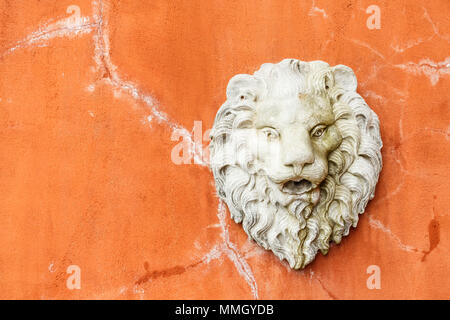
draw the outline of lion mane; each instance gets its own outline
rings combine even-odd
[[[367,204],[374,196],[375,189],[382,166],[381,152],[382,144],[377,116],[356,91],[357,81],[352,69],[342,65],[331,67],[326,63],[321,61],[305,62],[294,59],[286,59],[277,64],[264,64],[252,75],[236,75],[230,81],[227,88],[227,100],[218,111],[211,133],[210,153],[211,167],[214,177],[218,196],[227,203],[232,219],[237,223],[242,223],[243,228],[250,238],[266,249],[271,250],[281,260],[286,259],[292,269],[300,269],[312,262],[319,250],[325,255],[329,250],[330,242],[340,243],[342,237],[348,235],[351,226],[356,227],[358,222],[358,215],[363,213]],[[294,202],[288,206],[284,206],[271,197],[271,187],[264,174],[254,166],[255,155],[245,136],[246,129],[251,128],[254,123],[256,103],[270,96],[303,95],[322,95],[329,99],[335,116],[335,123],[342,137],[342,143],[328,155],[328,175],[320,185],[320,201],[312,208],[305,209]]]

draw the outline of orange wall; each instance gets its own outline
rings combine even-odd
[[[163,298],[254,299],[450,298],[448,204],[450,114],[449,110],[450,68],[450,2],[446,0],[426,1],[384,1],[380,0],[310,1],[166,1],[124,0],[120,1],[54,0],[0,0],[0,298],[55,299],[89,298],[148,299]],[[248,240],[245,232],[220,209],[211,174],[205,166],[195,164],[177,165],[170,160],[173,147],[179,142],[170,140],[175,125],[191,131],[195,121],[202,121],[203,131],[211,127],[217,109],[224,101],[227,82],[236,73],[252,73],[264,62],[277,62],[287,57],[347,65],[354,69],[359,81],[358,91],[380,117],[384,166],[375,196],[357,226],[339,246],[334,246],[327,256],[318,255],[315,262],[302,271],[292,271],[271,254]],[[381,28],[372,30],[366,27],[366,7],[375,4],[381,9]],[[81,289],[69,290],[66,284],[70,264],[81,268]],[[368,266],[379,265],[381,273],[381,289],[367,289]],[[72,4],[80,8],[79,19],[72,15],[65,10]]]

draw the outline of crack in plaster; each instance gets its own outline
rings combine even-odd
[[[98,26],[96,34],[94,35],[95,53],[94,59],[97,66],[96,70],[102,73],[102,77],[99,81],[105,81],[109,84],[116,90],[123,92],[132,96],[135,100],[143,102],[146,106],[150,108],[151,114],[144,119],[150,123],[155,118],[159,124],[164,124],[173,132],[179,133],[188,143],[190,152],[194,158],[195,162],[202,166],[208,167],[208,163],[203,160],[202,151],[203,145],[195,142],[191,133],[185,128],[173,121],[166,113],[159,109],[157,103],[154,98],[149,95],[142,92],[137,85],[132,82],[122,80],[117,72],[117,67],[112,63],[110,55],[110,46],[108,30],[108,22],[105,15],[109,9],[109,5],[104,3],[104,1],[94,1],[93,5],[94,9],[94,20]]]
[[[433,29],[434,35],[433,35],[432,39],[434,36],[435,35],[444,40],[449,41],[450,41],[450,37],[448,36],[441,35],[439,30],[436,25],[431,18],[428,13],[427,9],[424,7],[421,8],[424,10],[424,17],[431,25]]]
[[[427,42],[431,40],[436,36],[444,40],[449,41],[450,37],[447,37],[440,34],[439,30],[429,15],[428,12],[425,7],[422,7],[422,8],[424,12],[423,16],[431,25],[433,30],[433,34],[426,38],[422,37],[418,38],[414,40],[410,40],[403,44],[404,45],[396,44],[397,45],[391,44],[391,48],[396,52],[398,53],[402,53],[406,50],[416,46],[422,43]]]
[[[369,223],[372,227],[380,230],[385,233],[397,243],[398,247],[404,251],[411,252],[419,252],[421,251],[412,246],[403,244],[403,243],[400,238],[396,235],[387,227],[382,224],[381,221],[375,219],[370,216],[369,217]]]
[[[380,52],[373,48],[368,44],[362,41],[354,39],[350,39],[345,37],[342,37],[345,39],[352,42],[357,45],[368,49],[373,53],[378,56],[383,60],[386,60],[384,56]]]
[[[136,100],[141,101],[150,108],[151,114],[146,117],[145,121],[150,122],[156,119],[159,124],[164,124],[173,132],[177,131],[188,141],[195,161],[202,166],[208,167],[208,163],[202,160],[202,145],[197,144],[188,130],[170,119],[168,115],[159,109],[156,102],[151,96],[144,93],[134,83],[122,80],[116,71],[117,67],[111,62],[109,40],[105,12],[108,6],[102,0],[93,2],[93,23],[90,17],[78,17],[74,21],[73,16],[62,19],[52,23],[45,23],[25,38],[17,42],[1,54],[0,59],[20,49],[24,49],[31,46],[45,47],[52,38],[73,37],[90,33],[95,30],[94,38],[96,70],[104,73],[99,81],[105,81],[115,89],[128,94]],[[224,252],[234,264],[238,272],[246,281],[250,287],[254,297],[258,299],[258,290],[256,281],[246,259],[239,252],[234,243],[230,241],[228,227],[225,218],[226,210],[224,204],[220,201],[217,215],[219,219],[223,244],[212,249],[199,263],[208,263],[212,260],[219,258]],[[393,66],[413,74],[425,73],[433,86],[439,81],[440,77],[450,73],[450,57],[441,62],[435,62],[427,58],[421,60],[417,63],[398,64]],[[378,220],[368,217],[371,227],[381,230],[397,243],[401,249],[410,252],[427,252],[402,243],[399,237],[392,233],[392,231]],[[448,37],[441,35],[436,25],[429,16],[428,11],[424,8],[424,18],[432,25],[434,35],[424,41],[431,40],[436,34],[439,38],[449,41]],[[383,55],[366,43],[353,39],[346,39],[368,49],[376,55],[385,60]],[[422,38],[406,44],[406,47],[390,46],[397,52],[401,52],[422,42]],[[314,0],[308,15],[313,16],[321,13],[324,18],[328,17],[325,11],[315,6]],[[326,292],[333,298],[335,298],[323,285],[321,281],[317,279]],[[89,85],[89,92],[95,91],[95,85]],[[399,124],[401,139],[403,134],[401,120]],[[403,185],[398,185],[397,194]],[[400,163],[401,171],[405,170]],[[373,95],[377,100],[380,96]],[[449,132],[444,133],[448,138]],[[398,159],[394,160],[399,163]]]
[[[148,262],[144,262],[144,268],[147,272],[135,282],[135,285],[141,285],[146,283],[151,280],[154,280],[160,278],[165,278],[173,276],[180,275],[184,273],[190,269],[195,267],[202,263],[202,260],[201,260],[194,263],[184,266],[179,265],[161,270],[157,270],[153,271],[149,270],[149,266]]]
[[[440,224],[438,219],[437,218],[435,202],[436,202],[436,195],[434,195],[433,198],[433,203],[432,210],[433,216],[428,226],[429,245],[429,249],[423,251],[423,256],[421,260],[423,262],[424,262],[429,254],[439,245],[440,241]]]
[[[71,16],[52,23],[48,22],[38,27],[37,31],[33,32],[0,55],[2,57],[13,53],[17,50],[33,46],[42,47],[47,45],[49,41],[55,38],[67,37],[72,38],[79,35],[83,35],[95,31],[93,38],[94,42],[94,60],[96,64],[95,70],[102,75],[95,84],[88,85],[87,92],[94,92],[97,82],[101,81],[108,84],[118,91],[128,94],[134,99],[143,103],[150,108],[151,114],[147,116],[144,121],[150,122],[156,119],[158,123],[166,126],[173,132],[178,132],[189,144],[190,150],[197,164],[205,167],[209,167],[208,163],[203,160],[202,153],[203,145],[195,142],[192,134],[185,128],[173,121],[167,114],[160,110],[154,98],[147,94],[142,92],[135,83],[122,80],[117,72],[117,66],[112,63],[110,55],[110,47],[107,16],[105,15],[109,9],[109,1],[92,1],[93,17],[80,17],[78,12]],[[218,215],[223,243],[219,248],[215,247],[199,262],[189,266],[193,267],[200,263],[208,263],[212,260],[219,258],[224,252],[232,262],[238,272],[250,286],[254,298],[258,299],[258,293],[257,284],[250,267],[245,259],[239,252],[234,243],[230,241],[227,224],[225,220],[225,209],[223,204],[219,204],[219,211]],[[143,298],[144,290],[135,287],[134,292]],[[150,277],[164,276],[164,272],[150,273]],[[182,269],[175,267],[172,271],[176,274]]]
[[[423,74],[428,77],[433,87],[437,84],[439,80],[442,76],[450,74],[450,57],[448,57],[443,61],[439,62],[435,62],[428,58],[422,59],[417,63],[409,62],[405,64],[397,64],[393,67],[399,68],[409,73],[416,75]]]
[[[339,300],[339,298],[335,295],[326,287],[322,281],[322,280],[319,276],[315,275],[314,271],[310,270],[310,279],[315,279],[320,285],[320,286],[325,293],[333,300]]]
[[[91,32],[97,27],[97,23],[92,23],[90,17],[75,17],[71,16],[52,23],[45,23],[38,27],[38,30],[33,32],[23,39],[15,43],[13,47],[11,47],[2,53],[0,57],[2,58],[13,53],[17,50],[26,48],[35,45],[39,47],[43,47],[47,45],[48,41],[54,38],[73,37]]]
[[[328,16],[325,10],[317,7],[315,3],[315,0],[313,0],[311,8],[308,14],[310,16],[318,16],[316,15],[321,14],[325,20],[326,18],[327,20]]]
[[[94,10],[95,8],[94,18],[98,25],[97,33],[94,35],[95,49],[95,60],[97,64],[97,70],[102,71],[105,76],[102,78],[110,83],[113,87],[131,95],[136,100],[144,102],[153,111],[150,119],[156,118],[160,124],[164,124],[170,128],[172,132],[177,131],[189,142],[194,158],[201,166],[209,166],[202,158],[202,152],[203,144],[197,145],[194,141],[192,134],[185,128],[173,122],[168,115],[157,108],[156,103],[152,97],[141,92],[135,84],[121,80],[117,72],[117,67],[111,62],[109,40],[107,28],[107,21],[105,18],[105,11],[109,9],[104,6],[103,1],[94,2]],[[224,242],[220,248],[234,264],[238,272],[246,281],[250,287],[254,298],[258,300],[258,291],[256,281],[250,268],[247,262],[240,254],[237,248],[229,239],[228,227],[225,221],[224,212],[224,204],[220,202],[218,215],[222,232],[222,238]]]
[[[245,258],[243,258],[236,246],[229,238],[229,234],[228,225],[225,218],[226,216],[226,210],[225,205],[221,199],[219,202],[217,216],[218,216],[222,231],[221,235],[223,240],[224,244],[221,248],[228,257],[234,264],[239,273],[246,281],[250,287],[253,295],[255,299],[259,298],[258,294],[258,290],[257,283],[250,267],[247,262]]]
[[[391,44],[391,46],[390,46],[394,51],[398,53],[402,53],[406,50],[416,46],[424,42],[431,40],[434,36],[432,36],[425,39],[423,38],[419,38],[415,40],[410,40],[406,42],[406,43],[402,45],[398,44]]]

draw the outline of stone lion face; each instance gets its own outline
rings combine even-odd
[[[257,132],[257,148],[256,164],[278,188],[281,192],[290,195],[296,195],[316,203],[318,199],[319,187],[328,174],[328,155],[341,143],[342,139],[338,129],[335,125],[335,117],[331,106],[328,100],[322,97],[315,97],[303,95],[281,99],[265,99],[256,105],[255,120],[255,128]]]
[[[342,237],[348,234],[350,226],[355,226],[368,201],[372,197],[381,167],[381,143],[377,117],[356,92],[356,79],[350,68],[344,66],[330,67],[324,62],[305,62],[289,59],[276,64],[265,64],[253,75],[237,75],[230,82],[227,91],[227,101],[218,112],[211,136],[211,165],[219,195],[227,204],[233,219],[242,224],[249,237],[265,248],[271,250],[281,259],[286,259],[292,268],[302,268],[313,261],[318,249],[327,254],[330,240],[339,243]]]

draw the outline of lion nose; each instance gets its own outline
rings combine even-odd
[[[298,130],[291,129],[284,135],[283,148],[283,159],[284,165],[289,166],[293,166],[302,168],[304,165],[313,163],[315,159],[311,142],[309,134],[306,130],[302,129],[296,129]]]

